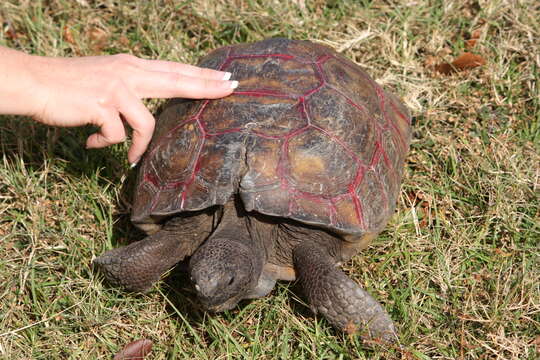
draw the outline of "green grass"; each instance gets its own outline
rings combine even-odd
[[[175,271],[149,294],[137,296],[106,287],[90,266],[90,260],[105,250],[141,236],[129,223],[129,184],[132,178],[126,159],[126,144],[98,151],[85,151],[83,144],[91,129],[50,129],[23,118],[2,116],[0,122],[0,359],[108,359],[126,343],[145,336],[156,344],[150,358],[345,359],[535,359],[540,348],[540,178],[539,5],[531,1],[310,1],[144,1],[122,2],[82,0],[28,1],[3,0],[0,5],[0,44],[34,53],[61,56],[107,54],[129,52],[142,57],[178,60],[191,63],[210,50],[222,45],[279,36],[320,41],[334,47],[367,69],[377,80],[401,96],[414,114],[414,137],[397,212],[379,240],[345,266],[348,273],[381,301],[399,326],[402,350],[365,349],[359,339],[334,332],[325,320],[311,315],[293,284],[280,284],[269,297],[243,303],[232,311],[218,315],[201,312],[183,274]],[[473,52],[488,60],[485,66],[449,76],[433,73],[427,59],[450,60],[464,51],[467,37],[478,28],[482,32]],[[147,104],[156,110],[158,101]]]

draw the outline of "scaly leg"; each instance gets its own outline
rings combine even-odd
[[[395,327],[389,315],[375,299],[336,267],[336,263],[326,250],[319,245],[310,241],[305,241],[295,247],[293,255],[295,269],[304,292],[312,309],[316,313],[320,313],[335,327],[345,332],[352,333],[359,331],[362,337],[367,340],[374,340],[379,339],[387,343],[395,342],[397,338]]]

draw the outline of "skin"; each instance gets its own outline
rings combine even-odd
[[[24,115],[33,117],[37,121],[51,126],[68,127],[91,125],[99,127],[99,131],[91,135],[86,142],[86,148],[100,148],[125,141],[126,137],[124,122],[132,128],[132,142],[128,154],[128,159],[131,164],[137,163],[148,146],[154,130],[155,119],[140,100],[146,98],[173,98],[177,97],[198,99],[205,98],[214,99],[230,95],[238,83],[234,81],[224,80],[230,77],[228,73],[169,61],[147,60],[124,54],[105,56],[70,58],[59,58],[35,56],[0,46],[0,114]]]

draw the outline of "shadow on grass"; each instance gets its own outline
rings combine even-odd
[[[91,183],[100,188],[114,187],[119,186],[118,196],[118,202],[115,206],[116,210],[112,216],[114,223],[111,240],[113,244],[125,244],[141,239],[144,235],[133,226],[129,221],[132,195],[137,172],[129,169],[127,164],[126,145],[121,144],[101,149],[85,149],[86,138],[97,130],[91,127],[71,128],[56,128],[43,125],[24,117],[2,116],[0,120],[0,157],[7,160],[7,162],[24,166],[25,171],[32,173],[46,172],[51,181],[60,181],[67,178],[73,182],[80,182],[89,179]]]
[[[37,170],[43,166],[45,162],[55,165],[61,172],[74,177],[85,176],[91,178],[98,172],[100,178],[111,183],[118,183],[121,178],[128,170],[125,152],[120,145],[99,149],[89,150],[85,148],[86,138],[97,129],[89,127],[79,128],[56,128],[38,124],[27,118],[21,117],[0,117],[0,156],[13,160],[18,159],[23,161],[27,167]]]

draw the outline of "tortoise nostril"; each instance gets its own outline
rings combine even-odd
[[[232,277],[231,278],[228,283],[229,286],[233,284],[235,279],[236,278]]]

